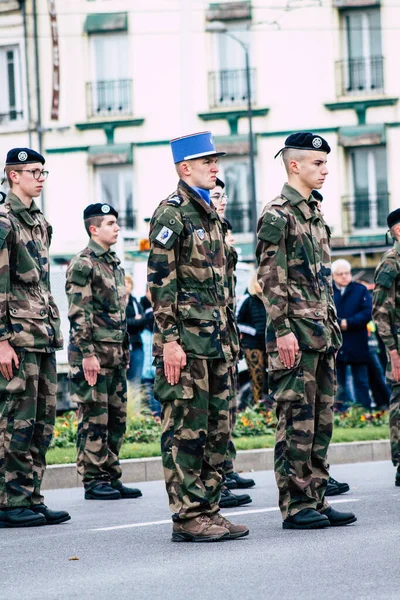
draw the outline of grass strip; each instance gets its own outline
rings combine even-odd
[[[377,426],[375,427],[369,427],[353,429],[336,428],[333,433],[332,443],[345,442],[368,441],[376,440],[389,439],[389,430],[387,426]],[[149,443],[126,443],[121,446],[120,459],[137,458],[142,458],[160,456],[160,442],[151,442]],[[272,448],[274,445],[274,436],[272,432],[271,434],[251,437],[243,437],[234,439],[237,450],[247,450],[267,448]],[[47,461],[48,465],[74,463],[76,456],[76,451],[74,447],[67,448],[52,448],[47,454]]]

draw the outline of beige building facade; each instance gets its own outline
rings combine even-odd
[[[194,131],[212,130],[218,148],[229,153],[219,162],[230,200],[228,212],[243,259],[253,259],[252,206],[247,82],[245,56],[248,49],[257,209],[260,213],[264,204],[279,193],[285,178],[281,160],[272,158],[292,131],[303,130],[322,134],[333,148],[328,161],[330,174],[322,192],[324,196],[323,210],[333,232],[334,254],[351,257],[356,265],[373,265],[384,248],[387,212],[397,207],[400,194],[400,122],[398,66],[400,2],[389,0],[273,0],[233,1],[179,0],[0,0],[0,156],[2,162],[9,147],[29,145],[44,152],[50,173],[42,203],[45,213],[54,226],[53,258],[61,263],[82,248],[87,241],[82,222],[82,209],[91,202],[111,202],[120,212],[124,235],[119,250],[129,267],[142,281],[146,254],[140,251],[140,240],[147,237],[148,220],[160,200],[173,191],[177,181],[168,140]]]

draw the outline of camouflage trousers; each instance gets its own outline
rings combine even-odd
[[[40,490],[46,464],[46,454],[51,441],[55,423],[57,382],[55,353],[25,352],[19,355],[20,365],[18,375],[7,384],[1,376],[0,409],[0,507],[28,507],[32,504],[42,504],[44,500]]]
[[[387,366],[387,371],[386,373],[388,382],[392,387],[390,400],[389,413],[390,444],[391,448],[391,454],[393,465],[396,466],[400,465],[400,382],[398,383],[394,382],[392,375],[391,364],[389,359]]]
[[[230,426],[228,446],[223,465],[223,472],[225,476],[229,476],[230,473],[234,472],[234,462],[237,453],[233,438],[233,432],[236,424],[237,404],[238,379],[237,374],[237,366],[231,369],[232,378],[230,386],[231,392],[229,406],[229,420]]]
[[[283,519],[306,508],[321,510],[329,507],[324,495],[329,476],[327,460],[327,453],[333,430],[333,407],[335,388],[335,357],[331,354],[305,351],[299,354],[292,369],[285,369],[277,353],[270,353],[268,357],[270,392],[277,404],[276,410],[278,420],[275,444],[275,474],[279,492],[279,505]]]
[[[195,518],[200,515],[218,512],[221,487],[223,480],[223,465],[226,454],[231,427],[229,407],[231,400],[232,369],[225,360],[188,359],[188,365],[182,370],[179,383],[173,387],[167,383],[162,365],[157,367],[154,390],[155,396],[162,404],[162,428],[161,449],[166,487],[174,520]]]
[[[77,470],[83,481],[85,488],[89,489],[100,482],[112,482],[118,480],[122,474],[119,459],[119,454],[126,428],[127,389],[125,368],[101,369],[97,379],[97,383],[92,387],[87,383],[79,367],[71,367],[70,379],[71,400],[77,402],[79,407],[78,416],[77,451]]]

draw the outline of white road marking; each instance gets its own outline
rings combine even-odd
[[[153,526],[168,524],[171,524],[171,519],[166,520],[162,520],[149,522],[135,523],[114,526],[99,528],[91,529],[91,531],[108,531]],[[279,507],[267,507],[269,508],[242,510],[231,512],[223,512],[222,514],[227,517],[242,515],[271,512],[279,511]],[[361,500],[358,498],[344,498],[342,499],[332,500],[328,503],[335,504],[353,502],[357,502]]]

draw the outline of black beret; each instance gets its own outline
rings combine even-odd
[[[308,150],[314,150],[324,152],[328,154],[330,153],[331,149],[326,140],[320,136],[314,134],[310,132],[300,132],[298,133],[294,133],[287,137],[284,148],[281,148],[275,156],[275,158],[286,148],[290,148]]]
[[[389,228],[393,227],[396,224],[400,222],[400,209],[396,209],[389,214],[387,218],[387,224]]]
[[[95,203],[97,204],[92,204],[86,207],[84,210],[83,216],[84,220],[92,217],[99,216],[103,217],[108,215],[112,215],[118,218],[118,213],[111,205],[103,203]]]
[[[218,186],[222,188],[223,190],[225,187],[225,183],[221,180],[218,178],[216,180],[216,186]]]
[[[23,164],[38,163],[45,164],[45,160],[43,156],[39,153],[29,148],[12,148],[7,154],[6,161],[6,165],[18,165]]]
[[[320,192],[316,190],[312,190],[312,192],[311,193],[315,200],[322,202],[323,201],[323,197],[321,193]]]

